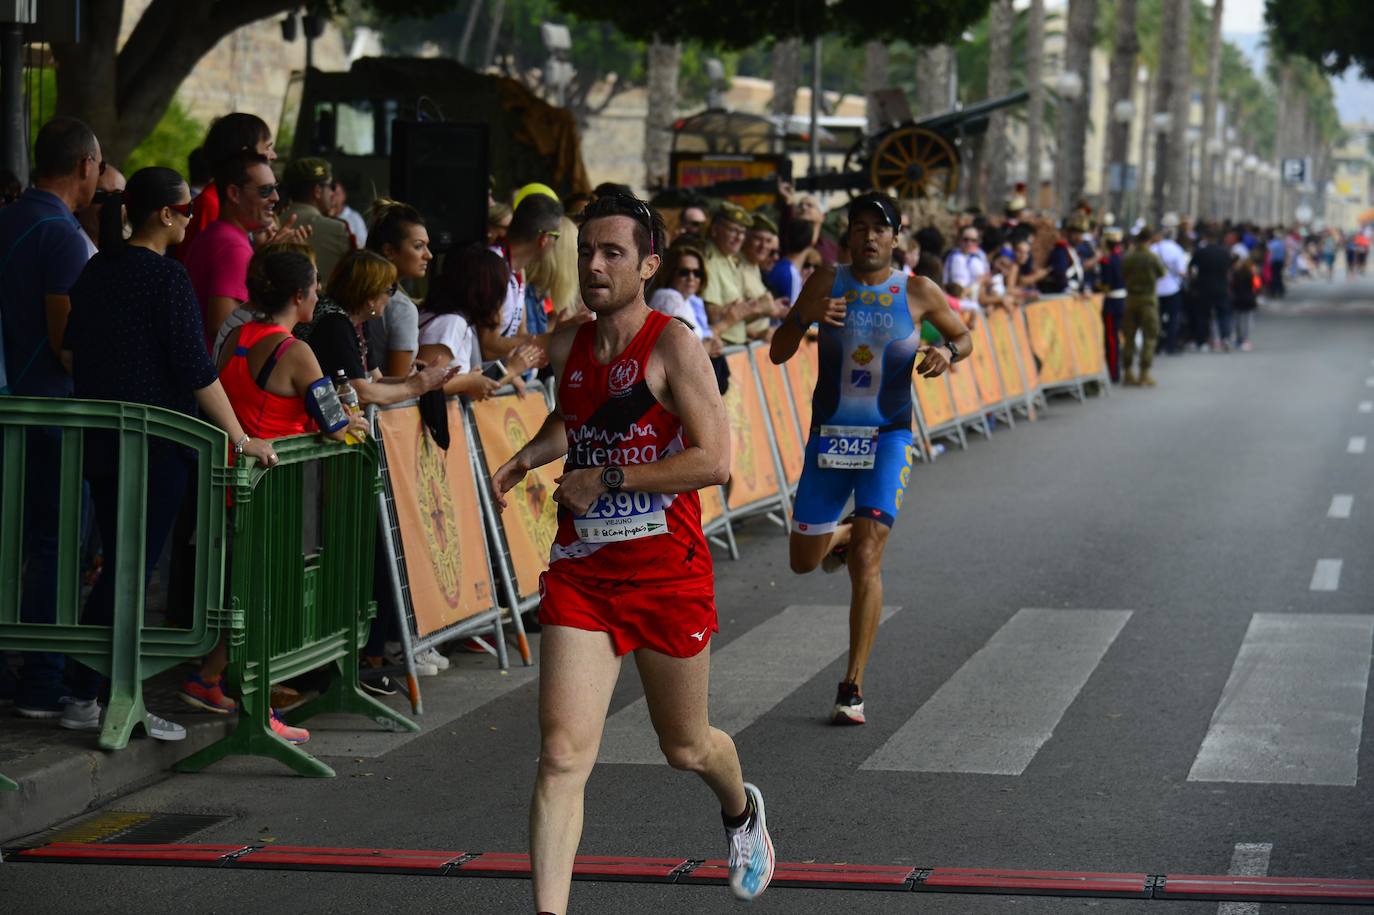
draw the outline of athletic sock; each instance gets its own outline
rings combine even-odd
[[[730,831],[738,830],[751,822],[755,811],[755,804],[752,796],[748,796],[745,810],[737,816],[733,817],[726,815],[722,808],[722,820],[726,829]]]

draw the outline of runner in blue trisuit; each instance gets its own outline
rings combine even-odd
[[[857,197],[849,206],[849,265],[817,269],[805,284],[797,302],[773,338],[769,356],[779,365],[793,356],[810,326],[819,322],[819,371],[813,398],[812,424],[793,514],[789,561],[795,573],[808,573],[823,563],[829,572],[847,564],[852,584],[849,663],[845,680],[840,683],[831,719],[835,724],[861,724],[865,722],[862,689],[864,672],[878,627],[883,599],[880,563],[890,529],[901,506],[912,465],[912,374],[935,378],[971,353],[971,337],[937,284],[894,268],[893,253],[900,214],[892,198],[876,192]],[[921,321],[928,321],[945,339],[939,346],[921,343]],[[844,509],[852,494],[853,514],[844,520]]]

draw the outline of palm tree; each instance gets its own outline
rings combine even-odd
[[[1209,34],[1206,86],[1203,103],[1202,143],[1198,189],[1198,214],[1212,219],[1219,215],[1215,191],[1214,156],[1211,147],[1217,141],[1216,134],[1217,109],[1220,79],[1221,63],[1222,24],[1224,0],[1213,0],[1212,15]]]
[[[996,98],[1007,94],[1010,84],[1012,34],[1015,17],[1012,0],[994,0],[989,12],[989,48],[987,94],[988,98]],[[1007,188],[1007,171],[1006,112],[999,110],[990,117],[983,157],[986,164],[986,183],[981,196],[984,210],[999,209]]]
[[[645,167],[645,186],[650,189],[661,186],[667,182],[671,144],[671,126],[676,115],[679,92],[678,88],[681,56],[681,44],[664,42],[659,35],[647,45],[647,109],[645,123],[644,159]]]
[[[1159,131],[1156,141],[1150,220],[1158,226],[1166,211],[1184,212],[1180,201],[1184,193],[1187,146],[1186,135],[1190,60],[1188,46],[1189,0],[1164,0],[1163,25],[1159,33],[1158,71],[1155,83],[1155,115],[1168,115],[1168,128]]]
[[[1187,136],[1191,110],[1193,59],[1190,49],[1190,35],[1192,8],[1190,0],[1173,0],[1172,18],[1166,21],[1165,34],[1172,32],[1171,41],[1178,52],[1172,58],[1172,91],[1170,101],[1171,129],[1168,133],[1170,166],[1173,178],[1170,184],[1170,208],[1181,216],[1188,212],[1188,194],[1191,164]]]
[[[1115,114],[1117,106],[1132,99],[1137,68],[1137,57],[1140,47],[1137,31],[1138,0],[1119,0],[1116,11],[1116,22],[1108,80],[1109,92],[1106,161],[1109,167],[1118,167],[1118,190],[1112,193],[1109,205],[1119,220],[1124,220],[1125,182],[1126,166],[1129,160],[1130,120],[1119,121]],[[1104,190],[1111,186],[1109,181],[1103,181]]]
[[[876,94],[888,85],[888,67],[889,63],[887,43],[880,41],[871,41],[864,44],[865,61],[863,77],[863,88],[867,102],[868,134],[875,135],[883,125],[879,124]]]
[[[1026,53],[1026,75],[1029,92],[1027,115],[1027,151],[1026,183],[1029,206],[1038,207],[1041,186],[1040,172],[1045,98],[1043,80],[1044,38],[1044,25],[1045,15],[1044,0],[1031,0],[1029,11]]]
[[[1085,179],[1085,149],[1088,109],[1091,96],[1091,54],[1094,44],[1098,0],[1069,0],[1065,40],[1064,73],[1078,76],[1078,92],[1061,98],[1057,117],[1056,193],[1059,209],[1065,213],[1082,195]]]
[[[944,112],[950,109],[950,85],[953,51],[949,45],[937,45],[917,50],[917,117],[924,117]]]

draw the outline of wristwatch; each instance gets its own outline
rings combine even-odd
[[[960,352],[954,342],[947,340],[944,344],[951,354],[951,363],[959,360]]]
[[[608,491],[613,492],[619,491],[623,485],[625,476],[622,468],[611,466],[603,468],[601,475],[601,481]]]
[[[242,438],[233,444],[233,453],[237,456],[241,456],[244,452],[245,447],[252,439],[245,433]]]

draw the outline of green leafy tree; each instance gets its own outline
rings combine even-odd
[[[1374,16],[1369,0],[1266,0],[1265,17],[1273,47],[1280,52],[1302,57],[1312,62],[1329,74],[1341,74],[1352,66],[1359,67],[1365,78],[1374,78]]]

